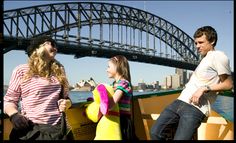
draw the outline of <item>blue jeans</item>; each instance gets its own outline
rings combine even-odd
[[[172,104],[168,105],[160,115],[154,124],[151,129],[150,135],[152,140],[165,140],[166,138],[164,133],[167,126],[172,124],[175,125],[176,123],[177,128],[174,136],[174,140],[191,140],[193,136],[194,133],[196,132],[202,121],[206,116],[198,109],[195,107],[189,104],[177,99]]]

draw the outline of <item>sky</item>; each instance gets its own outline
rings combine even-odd
[[[234,40],[234,30],[233,15],[234,17],[233,1],[105,1],[108,3],[113,3],[132,7],[147,11],[168,21],[178,27],[190,36],[192,37],[197,28],[207,25],[209,25],[215,28],[218,34],[218,41],[216,46],[216,50],[222,50],[229,58],[232,72],[234,69]],[[64,65],[70,85],[72,85],[81,80],[87,80],[91,77],[98,83],[111,83],[114,79],[109,79],[106,72],[108,59],[104,58],[86,57],[75,59],[73,55],[56,54],[56,59],[60,61]],[[139,81],[144,81],[146,83],[151,83],[158,80],[162,85],[163,84],[165,77],[175,73],[175,68],[171,67],[151,64],[141,63],[129,61],[132,83],[133,85],[137,85]],[[17,65],[27,63],[27,56],[24,51],[14,51],[16,50],[3,54],[4,65],[3,69],[4,79],[4,85],[8,85],[13,70]],[[36,1],[32,2],[28,1],[4,1],[4,10],[19,8],[50,3],[64,2],[62,1]]]

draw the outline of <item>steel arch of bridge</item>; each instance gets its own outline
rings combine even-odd
[[[148,12],[138,9],[126,6],[114,4],[95,2],[69,2],[67,3],[62,3],[41,5],[4,11],[4,20],[3,25],[4,33],[3,46],[4,44],[3,52],[5,53],[11,50],[25,50],[31,38],[46,34],[54,37],[58,44],[59,50],[58,48],[59,53],[76,55],[74,57],[91,56],[104,57],[108,58],[117,54],[124,54],[129,60],[148,63],[157,64],[193,70],[197,65],[199,63],[200,57],[195,48],[193,39],[176,26],[164,19]]]

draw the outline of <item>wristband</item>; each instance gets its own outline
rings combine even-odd
[[[211,88],[207,85],[204,86],[208,89],[204,92],[207,93],[211,91]]]

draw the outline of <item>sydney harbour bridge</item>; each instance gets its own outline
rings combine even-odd
[[[27,47],[31,38],[43,35],[50,35],[56,40],[59,53],[64,54],[73,55],[77,58],[88,56],[109,58],[115,55],[121,54],[126,56],[131,61],[141,62],[161,65],[186,69],[193,70],[195,69],[200,60],[200,56],[194,46],[194,40],[187,34],[175,25],[160,17],[149,12],[127,6],[107,3],[95,2],[69,2],[65,3],[61,3],[41,5],[3,11],[3,52],[4,54],[12,50],[26,50]]]

